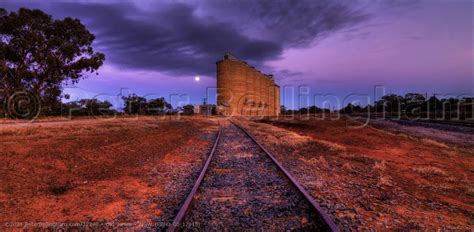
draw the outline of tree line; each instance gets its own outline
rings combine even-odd
[[[134,94],[130,94],[130,95],[122,97],[122,105],[116,107],[120,110],[115,109],[114,105],[110,102],[106,100],[92,99],[83,99],[62,103],[47,114],[47,116],[102,116],[125,115],[172,115],[176,114],[193,115],[195,106],[190,104],[173,108],[171,104],[166,101],[164,97],[158,98],[150,99]],[[215,114],[215,105],[209,104],[203,105],[210,110],[205,114]],[[0,116],[5,117],[7,116],[4,111],[0,110]]]
[[[359,105],[348,104],[340,111],[347,114],[358,113],[387,113],[404,116],[416,116],[429,114],[433,116],[444,116],[448,117],[459,114],[468,115],[472,116],[474,99],[473,97],[466,97],[458,98],[454,97],[446,98],[439,98],[435,95],[427,98],[422,94],[416,93],[408,93],[403,96],[392,94],[383,96],[380,100],[376,101],[372,104],[363,107]]]
[[[428,98],[425,95],[417,93],[408,93],[403,96],[395,94],[384,95],[380,100],[374,102],[374,103],[363,106],[356,104],[349,103],[341,109],[337,111],[344,114],[369,114],[374,115],[383,114],[391,117],[395,116],[400,117],[415,117],[422,116],[452,118],[450,117],[470,118],[474,118],[474,114],[473,110],[474,106],[474,97],[463,97],[459,98],[455,97],[445,98],[439,98],[435,95]],[[329,113],[330,109],[323,109],[315,106],[305,107],[295,110],[289,110],[285,107],[281,105],[281,114],[302,114]]]
[[[330,110],[328,109],[322,108],[316,107],[318,106],[303,107],[299,109],[295,110],[289,109],[288,110],[286,106],[282,105],[280,108],[280,113],[284,115],[301,114],[313,114],[326,113],[330,113]]]

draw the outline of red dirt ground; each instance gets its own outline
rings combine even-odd
[[[474,146],[458,146],[435,141],[428,138],[415,138],[403,133],[396,134],[369,127],[354,129],[349,127],[360,126],[358,122],[341,120],[286,120],[281,118],[277,120],[261,120],[257,122],[240,121],[247,127],[293,172],[332,215],[337,217],[336,221],[343,227],[359,230],[374,229],[380,230],[393,229],[401,230],[420,229],[436,230],[440,229],[473,230],[474,216]]]
[[[26,222],[44,222],[48,223],[65,222],[106,222],[131,223],[135,227],[143,227],[144,223],[151,223],[153,218],[159,217],[167,203],[159,200],[160,196],[169,195],[166,186],[173,186],[176,179],[192,179],[192,167],[200,168],[202,158],[206,157],[213,138],[205,139],[203,134],[213,134],[217,129],[216,122],[206,119],[159,120],[152,117],[76,120],[64,122],[55,122],[11,124],[0,124],[0,183],[0,231],[2,226],[18,228],[24,227]]]
[[[57,122],[53,120],[33,124],[25,123],[16,124],[0,123],[0,229],[24,228],[31,229],[38,226],[25,226],[24,222],[107,222],[120,223],[139,228],[159,217],[170,214],[170,209],[178,208],[181,200],[185,197],[186,191],[177,191],[189,187],[196,178],[195,173],[201,166],[217,130],[216,120],[195,117],[176,120],[143,117],[137,118],[102,119],[85,119]],[[342,228],[356,230],[374,229],[379,230],[474,230],[474,146],[461,146],[436,140],[411,136],[409,132],[403,133],[393,133],[369,127],[355,129],[347,127],[361,125],[353,121],[292,120],[281,118],[277,120],[260,120],[256,122],[241,120],[277,157],[284,164],[335,219]]]

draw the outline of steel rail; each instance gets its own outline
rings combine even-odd
[[[171,225],[168,227],[167,232],[172,232],[176,231],[179,227],[191,204],[193,198],[198,189],[202,182],[206,172],[208,168],[216,150],[218,143],[220,139],[222,128],[220,125],[219,128],[217,136],[211,151],[201,171],[201,172],[192,189],[185,200],[178,213],[174,219]]]
[[[248,131],[237,123],[231,120],[228,120],[233,124],[243,131],[248,137],[259,146],[262,151],[267,154],[274,163],[285,175],[290,181],[299,191],[304,197],[312,206],[315,209],[322,220],[331,231],[335,232],[339,232],[340,230],[329,216],[329,215],[325,213],[321,207],[310,195],[298,182],[282,165],[264,146],[260,144],[254,136]]]

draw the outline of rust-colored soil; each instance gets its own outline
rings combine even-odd
[[[443,229],[472,230],[474,221],[474,147],[447,144],[427,138],[416,138],[404,133],[395,134],[378,129],[366,127],[356,129],[347,127],[360,126],[358,122],[342,120],[286,120],[281,118],[277,120],[240,121],[248,128],[291,170],[326,210],[330,212],[341,227],[363,230],[372,228],[380,230],[393,229],[407,230],[414,229],[425,229],[432,230]]]
[[[170,223],[190,189],[211,146],[217,129],[216,119],[194,117],[177,120],[151,117],[102,119],[84,119],[57,122],[50,120],[38,123],[0,123],[0,230],[45,227],[50,223],[64,222],[81,223],[111,223],[110,227],[160,228],[160,223]],[[239,121],[245,126],[296,176],[303,185],[334,218],[337,224],[343,228],[359,230],[375,229],[380,230],[450,230],[472,230],[474,214],[474,148],[467,142],[461,146],[463,138],[471,138],[470,133],[453,140],[451,134],[447,137],[450,142],[444,143],[441,131],[434,139],[427,132],[412,136],[410,130],[384,130],[383,125],[377,128],[365,127],[356,129],[346,126],[360,126],[359,122],[340,120],[298,120],[281,118],[277,120]],[[45,222],[46,224],[26,225],[26,223]]]
[[[53,223],[60,222],[113,222],[115,227],[120,223],[130,223],[126,226],[141,227],[155,219],[160,217],[165,209],[178,208],[180,203],[165,199],[169,195],[176,195],[180,199],[186,191],[174,189],[188,185],[173,183],[186,179],[194,179],[195,172],[200,168],[202,161],[206,156],[217,127],[216,122],[202,118],[173,120],[150,117],[138,118],[94,119],[60,122],[9,124],[0,125],[0,230],[4,227],[22,228],[26,223],[39,222]]]

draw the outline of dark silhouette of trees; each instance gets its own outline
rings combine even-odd
[[[412,104],[410,103],[420,104],[424,103],[426,101],[425,97],[421,94],[417,93],[408,93],[404,96],[403,100],[405,104]]]
[[[368,105],[364,107],[356,106],[350,103],[339,111],[347,114],[372,112],[372,114],[385,113],[389,113],[387,117],[394,117],[417,118],[421,117],[450,119],[454,117],[458,118],[474,118],[472,114],[474,106],[472,103],[472,97],[465,97],[461,99],[457,98],[448,98],[438,99],[435,95],[427,99],[422,94],[414,93],[409,93],[404,96],[401,96],[394,94],[383,96],[380,101],[375,101],[373,105]]]
[[[102,64],[105,58],[104,54],[94,51],[91,45],[95,38],[79,20],[68,17],[61,20],[55,20],[49,15],[37,9],[33,10],[22,8],[17,12],[8,12],[4,9],[0,9],[0,89],[2,89],[0,100],[6,101],[19,96],[20,92],[23,97],[42,105],[41,109],[44,114],[52,114],[61,108],[60,98],[64,85],[70,83],[76,83],[81,79],[87,77],[87,73],[95,73]],[[6,112],[17,112],[16,104],[7,104]]]
[[[441,109],[441,107],[442,105],[440,100],[434,96],[432,96],[425,102],[423,107],[423,111],[429,111],[433,112],[437,110],[437,109]]]
[[[124,102],[124,113],[132,115],[140,114],[141,115],[159,115],[171,113],[172,109],[172,105],[166,101],[163,97],[161,98],[151,99],[147,100],[146,98],[139,96],[135,94],[130,95],[122,98]]]
[[[194,106],[191,104],[187,104],[189,105],[186,105],[182,107],[183,113],[185,115],[193,115],[194,113]]]
[[[130,95],[122,98],[124,102],[124,109],[123,109],[125,113],[130,115],[139,114],[145,114],[147,111],[147,101],[144,97],[138,96],[136,94],[132,94]]]
[[[213,105],[210,105],[211,109],[211,115],[217,115],[217,108],[215,104],[211,104]]]
[[[325,109],[314,106],[307,107],[303,107],[299,109],[295,110],[288,109],[283,105],[281,105],[280,108],[280,114],[285,115],[291,115],[295,114],[299,115],[310,114],[325,113],[329,113],[330,111],[329,109]]]
[[[309,106],[309,113],[312,114],[321,113],[325,112],[329,113],[331,111],[328,109],[323,109],[315,106],[311,106],[310,108]]]
[[[62,116],[96,116],[115,115],[117,112],[111,109],[112,105],[109,101],[101,101],[97,99],[81,99],[81,100],[69,102],[67,103],[63,103],[62,108],[63,106],[62,112],[63,110]]]
[[[395,94],[389,94],[391,95],[386,95],[382,97],[382,104],[386,105],[385,106],[385,111],[390,112],[399,112],[401,109],[403,101],[403,97]]]
[[[414,93],[409,93],[404,96],[402,108],[403,108],[407,116],[411,117],[415,116],[421,112],[422,112],[423,106],[426,100],[426,99],[422,94]]]
[[[160,115],[163,114],[172,109],[172,108],[171,104],[167,103],[165,99],[163,97],[161,98],[153,99],[148,101],[147,104],[147,113],[150,114],[156,114]]]
[[[348,114],[350,114],[356,112],[362,112],[362,110],[361,106],[357,105],[352,105],[354,104],[350,103],[348,105],[341,110],[341,112]]]

